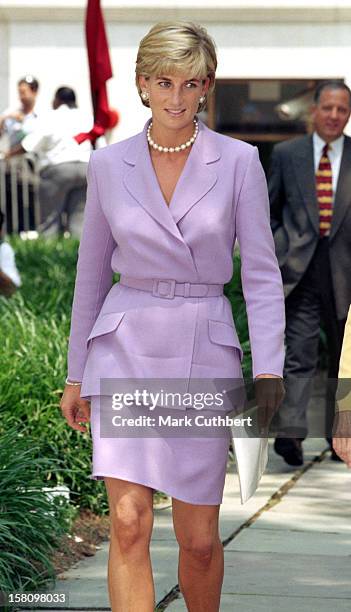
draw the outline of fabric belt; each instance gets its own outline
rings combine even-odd
[[[163,298],[171,299],[175,296],[188,297],[213,297],[223,295],[223,284],[191,283],[179,283],[172,279],[138,279],[123,275],[120,275],[120,284],[129,287],[152,293],[152,295]]]

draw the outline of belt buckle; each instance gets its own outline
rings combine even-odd
[[[152,295],[163,298],[170,299],[174,298],[175,292],[176,281],[171,279],[155,279],[153,283]],[[162,284],[168,284],[169,288],[167,290],[167,286],[163,291],[162,289]]]

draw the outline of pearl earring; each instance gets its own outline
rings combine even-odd
[[[201,96],[199,99],[199,103],[202,104],[205,100],[206,99],[205,96]]]
[[[145,101],[149,100],[149,96],[148,92],[142,92],[141,94],[141,98]]]

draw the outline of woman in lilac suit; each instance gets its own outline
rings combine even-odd
[[[241,247],[243,288],[248,312],[254,376],[278,378],[273,404],[278,404],[283,394],[282,375],[283,362],[284,302],[281,279],[269,224],[269,210],[266,183],[256,147],[211,131],[195,115],[205,107],[208,93],[213,89],[217,63],[214,43],[203,27],[189,23],[177,22],[156,24],[140,43],[136,65],[136,84],[142,103],[151,109],[152,116],[140,134],[92,153],[88,171],[88,189],[83,231],[79,250],[68,353],[68,375],[60,408],[72,428],[86,432],[86,426],[78,423],[90,420],[93,443],[93,466],[91,478],[105,480],[110,507],[111,537],[108,578],[112,611],[151,612],[156,604],[149,551],[153,520],[153,492],[160,489],[172,496],[174,528],[179,545],[179,584],[190,612],[219,610],[223,570],[223,550],[218,531],[218,516],[223,493],[230,435],[219,437],[115,437],[111,423],[106,435],[106,414],[111,414],[111,395],[105,379],[168,379],[190,382],[195,379],[240,378],[242,353],[228,299],[223,294],[223,286],[233,275],[233,250],[236,237]],[[267,447],[261,439],[234,440],[243,502],[253,493],[265,464]],[[121,273],[120,282],[112,285],[113,270]],[[124,403],[123,414],[130,417],[133,408]],[[141,405],[140,414],[151,411]]]

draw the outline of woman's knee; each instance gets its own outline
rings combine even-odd
[[[181,553],[186,555],[195,564],[200,565],[203,567],[209,566],[212,560],[214,554],[217,548],[221,544],[218,534],[205,536],[204,535],[181,537],[178,541]]]
[[[111,539],[117,541],[121,550],[127,551],[138,546],[148,546],[150,541],[152,531],[153,519],[153,513],[147,508],[139,506],[126,500],[121,500],[114,505],[110,512],[111,528]]]
[[[119,488],[117,480],[108,484],[107,488],[109,496],[110,520],[110,532],[111,540],[117,542],[120,549],[126,552],[137,547],[148,547],[151,538],[153,523],[153,515],[152,494],[143,487],[129,483],[123,483]]]

